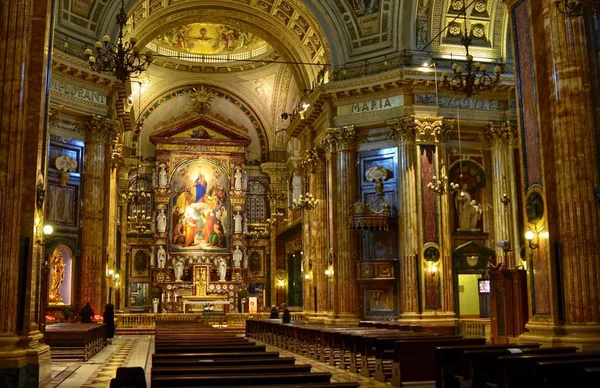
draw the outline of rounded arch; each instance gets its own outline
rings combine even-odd
[[[291,64],[292,72],[298,84],[303,89],[310,89],[312,80],[319,74],[320,66],[305,65],[300,63],[331,63],[329,43],[326,36],[318,22],[304,4],[296,2],[291,5],[286,2],[282,2],[276,6],[261,1],[251,4],[227,3],[220,0],[198,1],[183,1],[167,7],[151,6],[149,0],[139,0],[133,7],[129,18],[130,35],[136,37],[140,45],[145,45],[162,32],[179,25],[202,22],[228,24],[252,32],[263,39],[288,61],[297,63]]]
[[[268,156],[270,140],[270,133],[267,129],[262,118],[255,107],[245,99],[241,97],[230,88],[204,79],[201,84],[195,83],[191,83],[188,80],[174,85],[168,90],[163,90],[155,93],[153,97],[148,99],[147,102],[141,112],[140,121],[143,124],[151,114],[158,110],[162,104],[172,99],[189,95],[193,88],[197,88],[201,86],[212,91],[217,97],[222,98],[231,103],[245,115],[252,124],[253,129],[256,133],[258,137],[262,160],[268,160]],[[151,133],[147,133],[146,140]],[[143,128],[148,132],[152,130]]]

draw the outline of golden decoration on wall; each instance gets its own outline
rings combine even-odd
[[[53,304],[59,304],[63,302],[62,297],[59,292],[59,290],[62,285],[64,280],[65,268],[65,264],[63,255],[61,251],[56,250],[50,259],[50,271],[51,276],[50,281],[49,302]]]

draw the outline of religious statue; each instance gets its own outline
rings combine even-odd
[[[241,233],[242,231],[242,220],[243,218],[239,211],[238,211],[234,217],[234,233]]]
[[[160,269],[164,269],[166,264],[166,253],[162,245],[160,246],[159,247],[157,253],[157,267]]]
[[[240,268],[243,256],[243,254],[239,246],[236,246],[236,248],[234,252],[233,253],[233,258],[234,268]]]
[[[462,197],[457,201],[458,212],[459,218],[459,224],[458,231],[477,231],[477,224],[482,215],[482,211],[481,206],[477,204],[476,200],[471,200],[470,195],[466,192],[458,194]]]
[[[302,193],[302,180],[300,176],[294,176],[292,180],[292,200],[298,200],[300,196]]]
[[[159,188],[166,188],[167,184],[167,175],[166,170],[164,165],[160,165],[158,177]]]
[[[158,313],[159,299],[157,298],[153,298],[152,303],[153,309],[153,313]]]
[[[64,280],[65,265],[63,255],[60,251],[56,251],[54,255],[50,259],[51,278],[50,282],[49,301],[51,303],[62,303],[62,297],[59,292],[59,288],[60,288]]]
[[[185,263],[183,258],[178,259],[174,264],[174,270],[176,281],[182,281]]]
[[[160,209],[158,214],[156,218],[157,231],[160,233],[165,233],[167,224],[166,216],[164,212],[164,209]]]
[[[237,168],[235,169],[234,178],[234,189],[240,191],[238,190],[242,190],[242,180],[243,174],[241,170],[242,169]]]
[[[219,277],[219,282],[224,282],[226,281],[227,265],[226,260],[223,258],[222,257],[219,261],[218,273]]]

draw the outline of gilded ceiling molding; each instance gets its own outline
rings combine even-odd
[[[204,22],[230,25],[251,32],[269,43],[274,49],[288,60],[297,62],[330,63],[329,47],[322,29],[314,17],[301,2],[264,0],[253,2],[228,0],[198,1],[186,0],[164,7],[168,3],[146,0],[140,0],[133,6],[128,23],[131,29],[127,34],[137,36],[139,44],[145,45],[158,35],[172,28],[186,24]],[[306,66],[296,65],[294,68],[301,88],[308,88],[319,69]]]

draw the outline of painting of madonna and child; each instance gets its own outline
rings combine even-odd
[[[171,239],[171,251],[218,250],[225,250],[228,246],[228,237],[230,233],[230,225],[229,178],[226,172],[219,166],[207,161],[193,161],[183,165],[174,173],[171,183],[171,195],[170,206],[172,227],[170,239]]]

